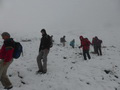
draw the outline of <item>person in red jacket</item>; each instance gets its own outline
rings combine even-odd
[[[83,38],[83,36],[80,36],[81,46],[78,48],[83,48],[83,52],[84,60],[87,60],[86,54],[90,60],[91,58],[91,57],[89,53],[90,44],[91,44],[89,40],[87,39],[89,38]]]
[[[3,44],[2,48],[0,50],[0,80],[2,84],[4,87],[4,89],[11,89],[13,87],[12,84],[9,79],[7,75],[5,74],[7,74],[7,70],[10,65],[13,61],[13,57],[14,47],[14,42],[12,38],[10,38],[10,34],[7,32],[3,32],[5,33],[1,33],[3,34],[1,35],[4,41]]]

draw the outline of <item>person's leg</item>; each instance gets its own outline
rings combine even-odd
[[[97,54],[97,46],[95,45],[94,44],[95,54]]]
[[[6,63],[6,65],[4,65],[4,69],[1,77],[1,82],[3,86],[7,89],[8,87],[8,89],[13,87],[12,84],[9,79],[7,75],[7,72],[8,68],[13,61],[12,59],[11,61]]]
[[[83,50],[83,54],[84,60],[87,60],[86,56],[86,52],[87,51]]]
[[[100,48],[96,47],[96,51],[99,57],[99,49]]]
[[[63,42],[63,48],[65,46],[65,42]]]
[[[3,63],[5,62],[2,60],[0,60],[0,80],[1,82],[1,77],[4,70]]]
[[[101,56],[102,56],[102,52],[101,47],[99,47],[99,51]]]
[[[46,73],[47,71],[47,58],[49,51],[50,50],[44,50],[43,57],[43,73]]]
[[[42,72],[43,70],[42,65],[42,61],[41,60],[43,57],[43,51],[42,49],[39,53],[38,57],[37,55],[37,60],[38,68],[39,68],[38,72]]]
[[[96,53],[95,45],[93,45],[94,53]]]
[[[75,48],[75,44],[71,45],[74,47],[72,48]]]
[[[91,59],[91,57],[89,53],[89,50],[86,51],[88,52],[86,52],[89,59]]]

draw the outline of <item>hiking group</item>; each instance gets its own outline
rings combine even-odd
[[[13,88],[13,86],[8,77],[7,74],[8,67],[10,66],[13,61],[13,59],[18,59],[22,53],[22,45],[18,42],[16,42],[13,40],[8,32],[3,32],[1,35],[3,40],[4,40],[3,44],[0,50],[0,60],[1,58],[0,63],[0,80],[5,89],[9,90],[9,89]],[[47,30],[43,29],[41,31],[42,37],[40,42],[39,53],[36,60],[37,60],[38,70],[36,73],[39,74],[43,74],[47,73],[47,57],[49,53],[50,49],[53,45],[54,39],[53,41],[53,36],[49,36],[46,31]],[[79,37],[81,44],[79,47],[80,48],[82,48],[83,52],[84,61],[85,59],[86,61],[88,56],[88,59],[91,59],[90,52],[89,54],[90,46],[91,44],[94,48],[94,53],[99,55],[103,55],[102,54],[101,48],[102,40],[99,40],[97,36],[94,37],[92,41],[92,43],[87,39],[89,38],[85,38],[82,36]],[[66,40],[65,39],[66,36],[62,36],[64,37],[60,38],[60,42],[62,43],[63,47],[65,47]],[[70,46],[73,48],[75,48],[75,39],[74,39],[70,42]]]
[[[98,54],[98,56],[101,55],[102,56],[101,46],[102,42],[103,41],[97,38],[99,37],[96,36],[93,38],[92,43],[87,39],[89,38],[85,38],[82,36],[80,36],[81,46],[78,48],[83,48],[83,52],[84,60],[87,60],[87,56],[86,58],[87,55],[90,60],[91,58],[91,57],[89,53],[90,47],[91,44],[94,48],[94,54]]]
[[[92,53],[99,55],[97,56],[102,56],[102,52],[101,48],[102,40],[98,39],[98,37],[97,36],[93,37],[92,42],[93,43],[90,42],[88,38],[85,38],[82,36],[79,37],[81,45],[80,44],[79,48],[82,48],[83,52],[84,61],[85,59],[86,61],[88,56],[88,59],[91,59],[90,52],[89,54],[90,49],[90,45],[92,45],[94,49],[94,52]],[[60,38],[60,44],[61,42],[64,47],[65,45],[65,41],[66,43],[65,37],[67,36],[62,36],[64,37]],[[74,49],[75,47],[75,39],[73,39],[70,43],[69,45]]]

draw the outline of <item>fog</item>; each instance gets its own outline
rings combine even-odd
[[[65,31],[69,31],[88,30],[92,31],[91,30],[97,31],[102,30],[115,30],[119,31],[120,27],[120,0],[0,0],[0,31],[5,31],[23,33],[23,31],[30,32],[36,32],[40,31],[40,29],[44,28],[48,30],[48,32],[54,31],[59,32]]]

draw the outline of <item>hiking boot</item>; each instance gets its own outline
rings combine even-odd
[[[9,87],[5,87],[3,88],[9,90],[13,88],[13,86],[11,85]]]
[[[43,72],[43,70],[39,70],[35,73],[38,74]]]
[[[42,74],[46,74],[47,72],[48,71],[43,71]]]

